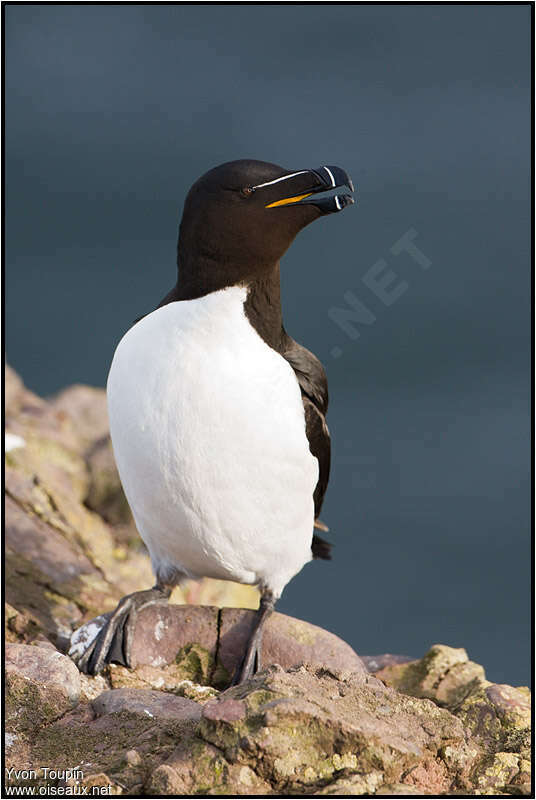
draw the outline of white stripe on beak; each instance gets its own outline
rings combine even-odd
[[[302,170],[279,178],[251,187],[254,189],[261,188],[278,183],[279,182],[289,179],[301,174],[305,174],[309,170]]]
[[[336,183],[334,177],[332,173],[327,166],[322,167],[324,168],[329,175],[331,180],[332,186],[333,189],[336,185]]]

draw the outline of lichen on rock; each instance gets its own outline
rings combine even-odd
[[[81,689],[79,672],[70,659],[53,649],[11,643],[6,645],[5,662],[6,684],[6,729],[13,734],[31,735],[42,726],[58,718],[78,704]]]

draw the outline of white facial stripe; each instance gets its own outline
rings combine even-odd
[[[275,184],[282,181],[287,180],[301,174],[305,174],[309,170],[302,170],[289,175],[283,176],[277,179],[257,185],[252,187],[253,189],[262,188],[271,185]]]
[[[322,167],[324,168],[329,175],[332,183],[332,187],[336,187],[336,183],[334,177],[332,173],[327,166]]]
[[[340,204],[339,197],[337,196],[335,196],[335,202],[338,210],[341,210],[341,206]]]

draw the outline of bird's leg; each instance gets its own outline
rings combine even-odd
[[[167,583],[157,580],[157,584],[152,589],[135,592],[122,598],[115,610],[88,648],[77,662],[78,670],[91,675],[95,675],[101,672],[106,663],[115,662],[131,667],[131,653],[136,620],[139,611],[147,606],[167,602],[175,583]]]
[[[274,609],[275,603],[275,599],[272,593],[268,591],[264,591],[261,596],[259,608],[256,614],[254,626],[251,633],[243,660],[240,666],[235,673],[231,685],[238,685],[249,679],[253,674],[261,669],[261,659],[262,639],[264,624]]]

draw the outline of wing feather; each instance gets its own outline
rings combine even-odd
[[[282,354],[294,369],[301,391],[304,408],[307,436],[311,453],[317,458],[319,465],[319,478],[314,493],[315,519],[319,515],[329,480],[331,456],[331,440],[325,417],[329,401],[327,380],[323,366],[315,355],[286,334],[285,345]],[[312,551],[314,557],[329,559],[331,545],[315,534],[313,538]]]

